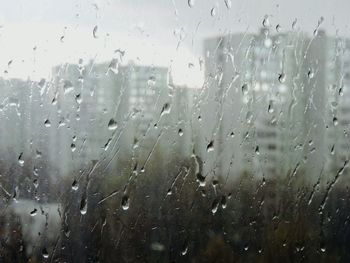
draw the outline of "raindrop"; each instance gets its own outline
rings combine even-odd
[[[98,38],[97,34],[98,28],[97,24],[93,29],[93,36],[94,38]]]
[[[183,136],[183,130],[180,128],[178,131],[179,136]]]
[[[286,77],[285,73],[281,73],[281,75],[280,73],[278,79],[280,83],[284,83],[286,81]]]
[[[259,147],[260,146],[256,146],[255,151],[255,152],[258,156],[260,154]]]
[[[82,99],[81,94],[77,94],[75,97],[76,102],[79,104],[81,104],[82,103]]]
[[[262,25],[265,27],[269,27],[270,25],[269,19],[267,15],[266,14],[263,20]]]
[[[181,255],[183,256],[187,254],[188,250],[188,243],[189,242],[185,241],[182,247]]]
[[[333,122],[334,126],[337,126],[338,125],[338,121],[337,117],[333,117]]]
[[[49,119],[46,119],[44,123],[45,127],[51,127],[51,121],[50,123]]]
[[[310,68],[308,71],[307,75],[309,79],[312,79],[314,77],[314,73],[312,69]]]
[[[243,96],[244,94],[245,96],[248,92],[248,85],[247,84],[243,84],[242,89]]]
[[[203,187],[206,185],[205,178],[201,173],[198,173],[196,174],[197,180],[198,181],[200,186]]]
[[[38,186],[39,184],[37,179],[34,179],[33,182],[34,187],[37,188],[38,188]]]
[[[75,179],[72,184],[72,190],[74,190],[74,191],[78,190],[78,188],[79,186],[77,181]]]
[[[194,5],[195,3],[195,0],[188,0],[188,5],[191,9]]]
[[[342,96],[343,96],[344,92],[343,94],[343,88],[342,86],[339,90],[339,95]]]
[[[71,151],[74,152],[76,150],[76,146],[73,142],[70,147],[71,147]]]
[[[292,23],[292,29],[295,30],[296,29],[297,19],[296,17]]]
[[[251,111],[248,111],[246,115],[246,120],[248,124],[252,123],[253,117],[253,115]]]
[[[42,254],[43,258],[47,259],[49,256],[49,254],[46,248],[43,248],[42,250]]]
[[[23,152],[21,153],[20,154],[18,158],[18,161],[21,167],[22,166],[24,165],[23,155]]]
[[[30,216],[34,217],[35,216],[37,215],[37,209],[35,208],[30,212]]]
[[[150,87],[154,87],[156,83],[156,77],[154,76],[150,76],[147,82],[148,86]]]
[[[84,215],[87,213],[87,200],[84,196],[81,200],[80,207],[80,212],[83,216]]]
[[[230,0],[224,0],[225,4],[227,9],[231,9],[232,5],[232,1]]]
[[[211,16],[214,17],[216,16],[216,7],[213,7],[211,10]]]
[[[221,206],[224,210],[227,206],[227,201],[226,196],[222,196],[221,201]]]
[[[268,113],[273,113],[274,112],[273,103],[271,100],[268,106]]]
[[[276,27],[276,31],[279,32],[280,32],[282,28],[281,28],[280,24],[277,24]]]
[[[118,74],[119,70],[119,63],[117,59],[113,58],[110,63],[108,67],[107,74],[110,70],[111,71],[115,74]]]
[[[65,80],[63,84],[64,94],[66,94],[70,92],[74,89],[73,85],[69,80]]]
[[[218,208],[220,203],[219,203],[218,199],[215,199],[212,204],[211,212],[214,214],[217,212]]]
[[[332,145],[331,150],[331,155],[335,155],[334,154],[335,145]]]
[[[171,108],[169,103],[165,103],[163,106],[163,107],[161,111],[161,115],[162,115],[170,113]]]
[[[207,152],[215,151],[214,150],[214,142],[212,139],[212,142],[211,140],[207,146]]]
[[[117,123],[113,118],[111,119],[110,120],[108,124],[108,128],[109,130],[113,130],[117,129]]]
[[[121,203],[122,209],[125,211],[129,209],[129,197],[126,195],[125,194],[122,198]]]

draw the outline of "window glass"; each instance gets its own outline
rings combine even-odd
[[[62,0],[0,1],[0,262],[350,262],[349,194],[350,120],[350,38],[348,12],[350,5],[346,0],[329,1],[227,0],[132,0]]]

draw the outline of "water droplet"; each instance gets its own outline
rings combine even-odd
[[[277,24],[276,27],[276,32],[280,32],[282,28],[280,24]]]
[[[227,201],[226,196],[222,196],[221,201],[221,207],[224,209],[226,209],[227,205]]]
[[[21,153],[20,154],[18,158],[18,161],[21,167],[22,166],[24,165],[23,155],[23,152]]]
[[[76,150],[76,146],[73,142],[71,145],[71,151],[74,152]]]
[[[33,182],[34,187],[37,188],[38,188],[39,183],[37,179],[34,179]]]
[[[35,208],[30,212],[30,216],[34,217],[35,216],[37,215],[37,209]]]
[[[217,212],[219,206],[219,202],[218,199],[215,199],[212,204],[211,212],[214,214]]]
[[[178,131],[178,133],[180,137],[183,136],[183,130],[180,128]]]
[[[108,128],[109,130],[113,130],[117,129],[118,126],[116,121],[112,118],[112,120],[111,118],[108,124]]]
[[[286,80],[286,75],[283,73],[279,74],[279,75],[278,79],[280,83],[284,83]]]
[[[44,123],[45,127],[51,127],[51,121],[50,123],[49,119],[46,119]]]
[[[83,103],[82,102],[82,98],[81,94],[77,94],[75,97],[76,102],[79,104]]]
[[[169,103],[165,103],[163,106],[163,107],[161,111],[161,115],[162,115],[170,113],[171,108]]]
[[[215,151],[214,150],[214,142],[212,139],[212,142],[211,140],[207,146],[207,152]]]
[[[273,113],[274,112],[273,103],[271,100],[268,106],[268,113]]]
[[[80,212],[83,216],[84,215],[87,213],[87,200],[84,196],[81,200],[80,205]]]
[[[292,29],[295,30],[296,29],[297,19],[296,17],[292,23]]]
[[[256,146],[255,151],[255,152],[258,156],[260,154],[259,147],[260,146]]]
[[[188,5],[191,9],[194,5],[195,3],[195,0],[188,0]]]
[[[150,87],[154,87],[156,83],[156,77],[154,76],[150,76],[147,82],[148,86]]]
[[[333,117],[333,122],[334,126],[337,126],[338,125],[338,121],[337,117]]]
[[[77,181],[75,179],[72,184],[72,190],[74,190],[74,191],[78,190],[79,185]]]
[[[198,181],[200,186],[203,187],[206,185],[205,178],[201,173],[197,173],[196,175],[197,181]]]
[[[122,198],[121,203],[122,209],[125,211],[129,209],[129,197],[126,195],[125,194]]]
[[[98,26],[96,25],[93,29],[93,36],[94,38],[98,38],[97,34],[98,30]]]
[[[309,79],[312,79],[314,76],[314,71],[310,68],[308,71],[307,75]]]
[[[214,17],[216,16],[216,7],[213,7],[211,10],[211,16]]]
[[[243,96],[244,94],[245,96],[248,92],[248,85],[247,84],[243,84],[242,89]]]
[[[230,0],[224,0],[225,4],[227,9],[231,9],[232,5],[232,1]]]
[[[263,20],[262,25],[265,27],[269,27],[270,25],[269,19],[267,15],[266,14]]]
[[[42,250],[42,254],[43,258],[47,259],[49,256],[49,254],[46,248],[43,248]]]
[[[343,88],[342,86],[339,90],[339,95],[342,96],[343,96],[344,92],[343,94]]]
[[[68,80],[65,80],[63,84],[64,94],[66,94],[74,90],[73,84]]]
[[[253,113],[250,111],[248,111],[246,115],[246,120],[248,124],[251,124],[253,120]]]
[[[182,247],[181,254],[183,256],[185,256],[187,254],[188,250],[188,243],[189,242],[185,241]]]

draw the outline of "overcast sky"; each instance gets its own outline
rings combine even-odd
[[[199,59],[202,55],[202,42],[205,37],[246,31],[257,32],[262,25],[263,18],[267,15],[272,28],[279,24],[284,31],[290,30],[293,21],[297,18],[297,28],[312,34],[321,16],[325,19],[320,27],[325,29],[329,35],[335,35],[338,29],[340,36],[350,36],[349,23],[349,13],[350,2],[346,0],[296,0],[292,1],[280,0],[225,0],[192,0],[191,8],[187,0],[101,0],[97,1],[87,0],[29,0],[0,0],[0,71],[8,70],[7,76],[39,78],[48,76],[51,66],[66,62],[76,63],[80,57],[86,60],[94,58],[98,61],[107,61],[113,57],[114,50],[119,49],[125,50],[125,61],[133,60],[140,64],[166,65],[183,74],[198,74],[184,69],[191,62],[194,66],[190,70],[195,71]],[[97,26],[95,37],[92,30]],[[7,63],[12,60],[11,66]]]

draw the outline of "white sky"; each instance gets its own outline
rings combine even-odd
[[[257,32],[265,15],[269,15],[271,26],[280,24],[283,30],[290,30],[292,22],[296,17],[298,28],[311,34],[315,28],[320,17],[325,17],[322,26],[327,30],[327,34],[333,35],[339,29],[339,35],[350,36],[348,25],[350,21],[348,13],[350,2],[345,0],[296,0],[292,1],[282,0],[250,0],[232,1],[232,9],[227,9],[224,0],[194,0],[194,6],[190,8],[187,0],[77,0],[22,0],[10,1],[0,0],[0,75],[4,76],[3,72],[7,70],[6,77],[36,78],[49,78],[52,66],[66,62],[77,63],[80,57],[86,61],[93,58],[98,62],[111,60],[115,49],[125,50],[124,62],[132,60],[139,64],[168,66],[172,68],[175,82],[192,86],[201,85],[203,74],[199,68],[199,60],[202,55],[201,44],[205,37],[245,31]],[[97,34],[98,38],[93,38],[93,27],[98,26]],[[214,6],[217,14],[211,17],[211,10]],[[179,48],[177,48],[181,38],[183,38]],[[193,66],[189,67],[190,62]]]

